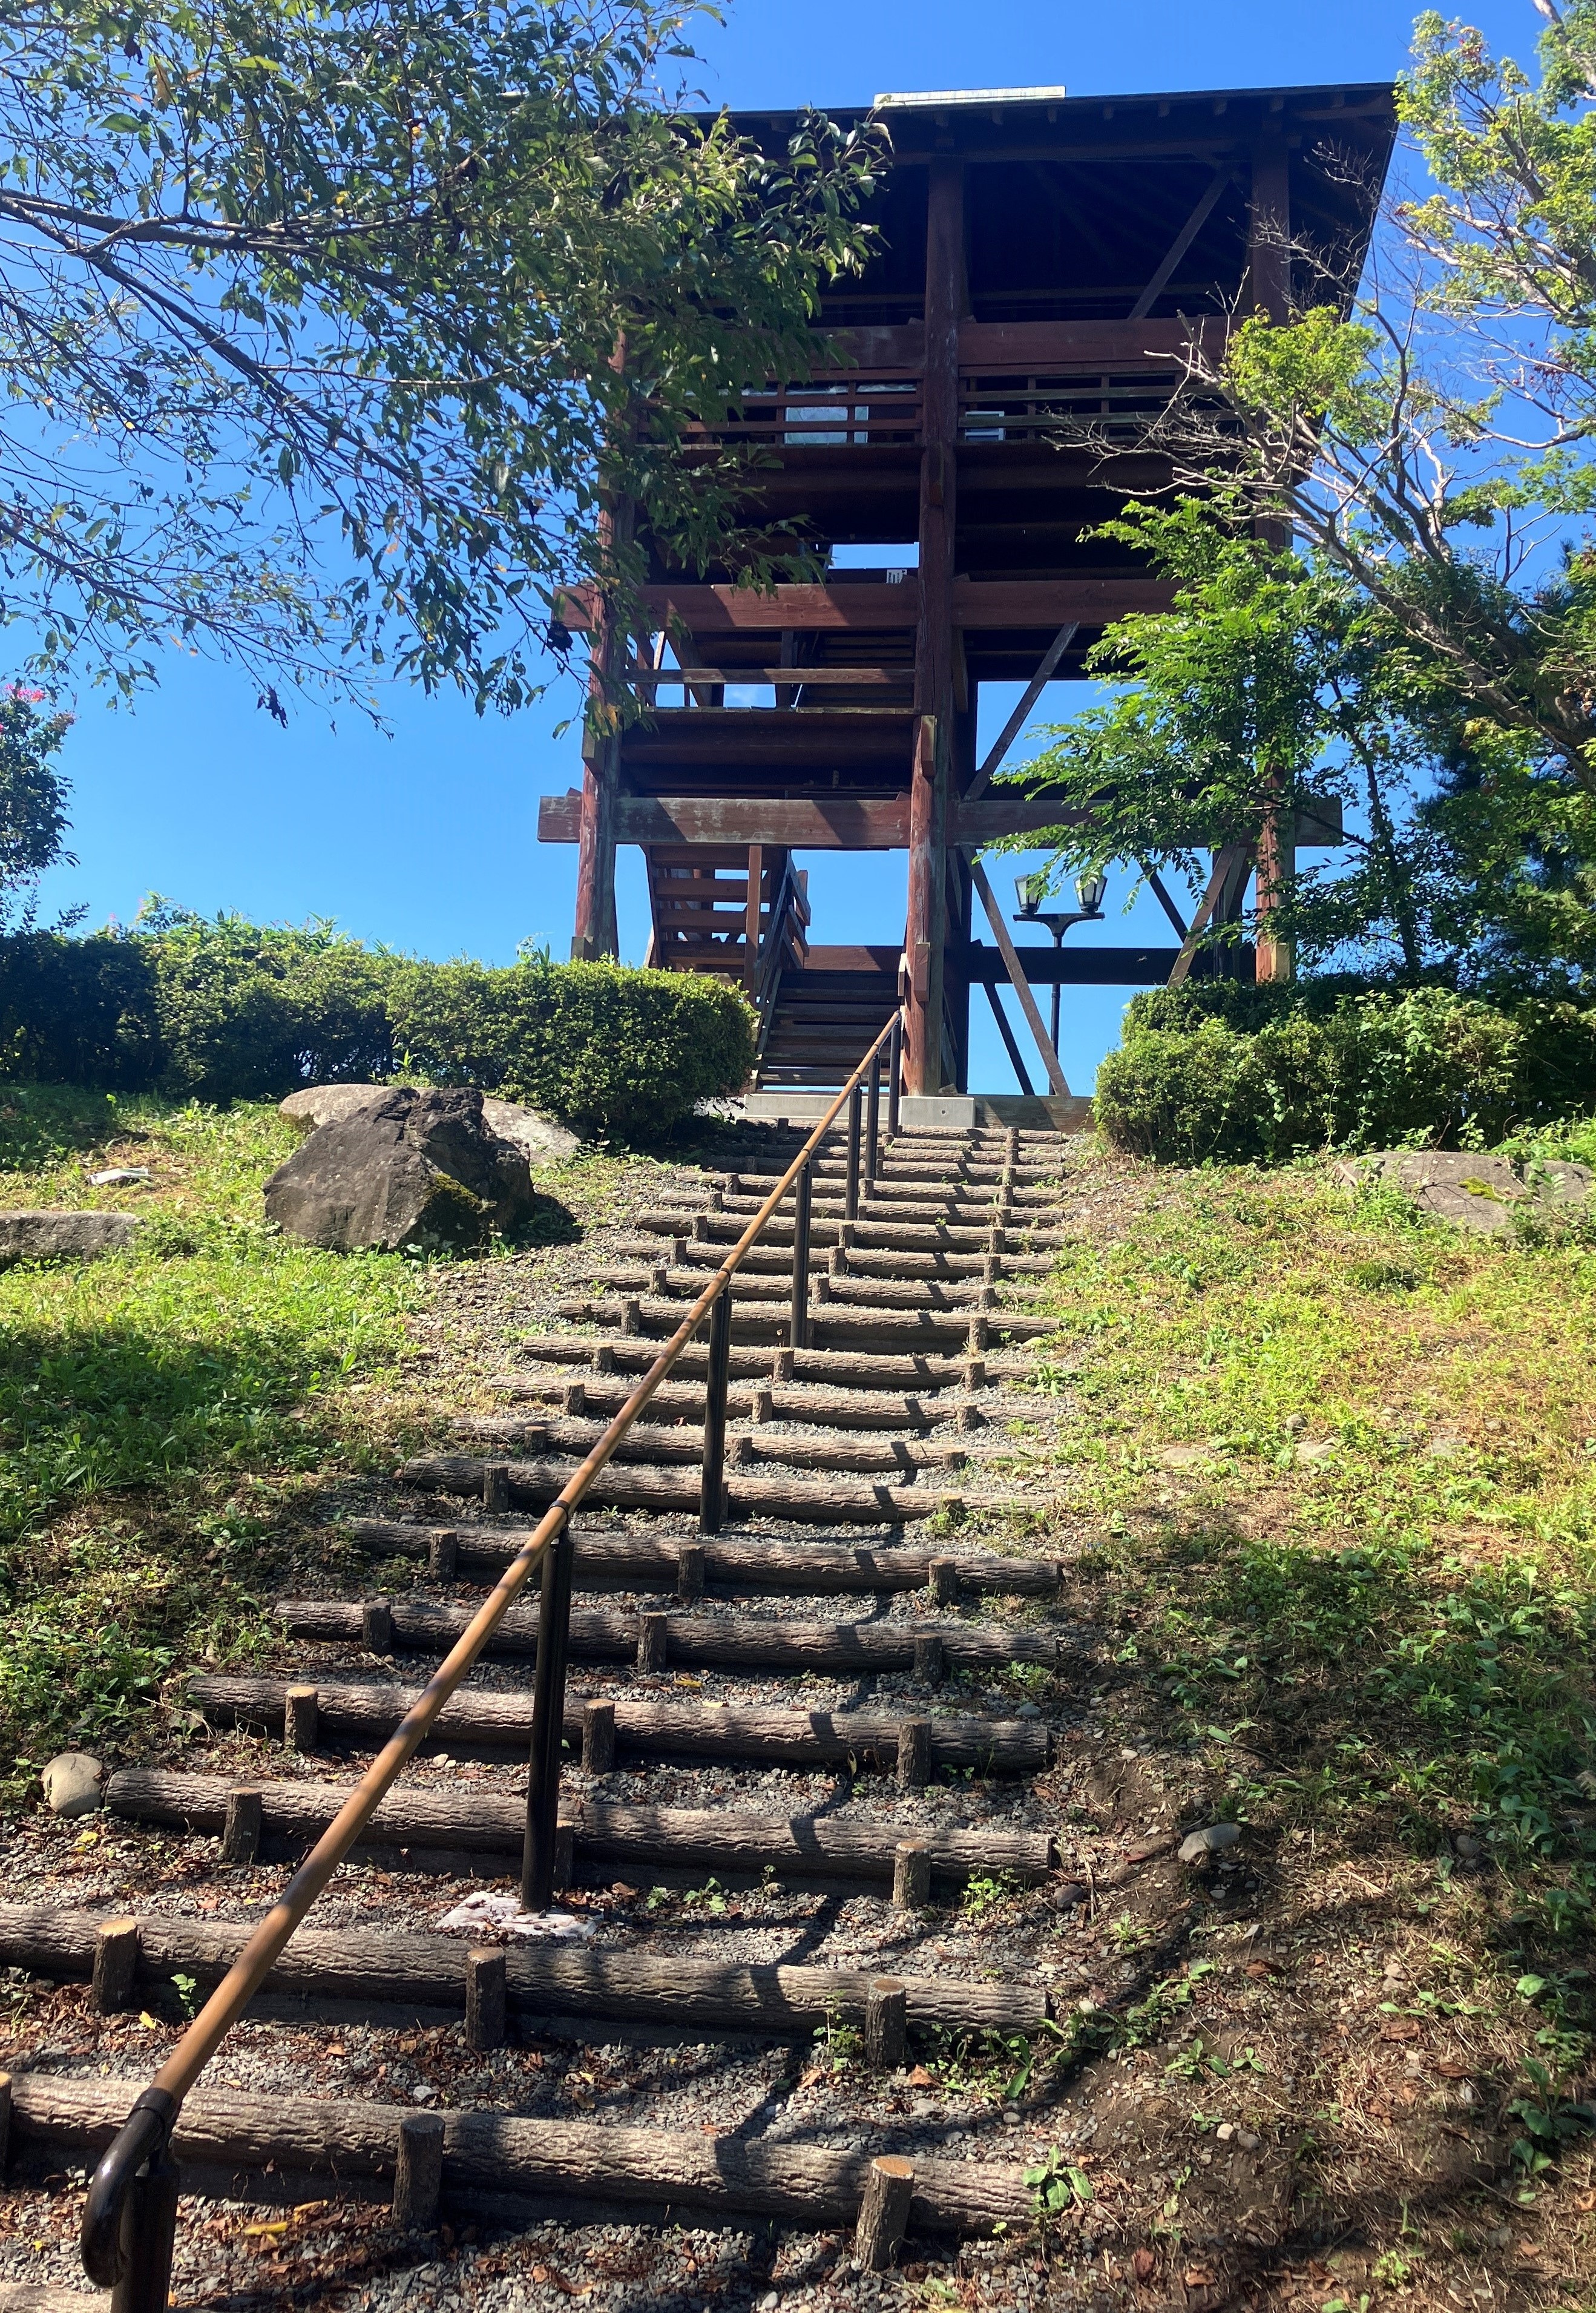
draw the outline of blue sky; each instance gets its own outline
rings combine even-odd
[[[266,920],[329,916],[361,937],[437,957],[463,953],[505,963],[524,938],[567,952],[575,852],[536,842],[537,797],[578,782],[576,734],[553,735],[573,708],[568,696],[512,718],[478,718],[460,700],[396,690],[384,700],[390,736],[345,713],[333,727],[314,703],[295,704],[285,732],[255,707],[256,685],[237,671],[173,654],[133,711],[107,708],[85,687],[64,762],[74,785],[74,845],[82,864],[47,879],[45,911],[83,903],[91,923],[130,919],[149,890],[205,912],[231,908]],[[741,0],[723,29],[702,28],[700,84],[709,98],[740,107],[866,103],[878,91],[1063,84],[1074,94],[1378,78],[1401,69],[1415,8],[1399,0],[1145,0],[1115,9],[1063,0]],[[904,861],[899,857],[819,857],[809,862],[817,940],[894,940],[903,932]],[[1073,1087],[1087,1091],[1099,1057],[1116,1041],[1126,990],[1066,991],[1062,1054]],[[1494,46],[1529,62],[1541,22],[1530,0],[1489,0],[1465,11]],[[622,852],[619,881],[623,954],[639,962],[647,930],[640,855]],[[1006,1090],[1013,1080],[983,1005],[976,1014],[972,1080],[978,1089]],[[1111,942],[1169,936],[1158,909],[1145,898],[1127,919],[1122,879],[1101,937]],[[1018,693],[995,686],[982,696],[983,727],[995,736]],[[1081,685],[1053,687],[1036,719],[1058,720],[1083,700]]]

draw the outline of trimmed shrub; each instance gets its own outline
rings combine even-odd
[[[1178,990],[1128,1007],[1126,1040],[1100,1069],[1095,1100],[1096,1119],[1114,1144],[1148,1157],[1186,1165],[1212,1161],[1277,1162],[1329,1146],[1357,1150],[1407,1143],[1441,1147],[1492,1145],[1514,1130],[1596,1106],[1596,1013],[1570,1003],[1534,998],[1501,1007],[1439,988],[1333,997],[1327,1005],[1310,982],[1298,1001],[1283,990],[1267,991],[1260,1025],[1249,1033],[1196,1002],[1181,1022]]]
[[[752,1013],[737,991],[699,975],[636,971],[609,963],[557,964],[539,955],[500,970],[465,961],[439,965],[368,948],[325,926],[259,927],[235,917],[209,920],[165,910],[132,932],[75,940],[48,933],[0,937],[0,1076],[31,1081],[170,1092],[214,1103],[276,1098],[312,1083],[387,1080],[399,1068],[437,1084],[471,1086],[541,1108],[580,1126],[635,1139],[658,1138],[703,1099],[735,1093],[754,1062]]]
[[[318,922],[303,927],[258,927],[236,916],[207,919],[172,914],[129,944],[149,948],[153,968],[163,1053],[162,1087],[220,1105],[234,1100],[270,1099],[307,1084],[384,1080],[395,1068],[387,984],[397,961]]]
[[[754,1061],[753,1015],[737,992],[703,975],[630,969],[602,962],[558,964],[533,956],[505,971],[469,963],[400,966],[393,988],[394,1036],[403,1066],[438,1084],[471,1084],[562,1116],[574,1123],[638,1139],[656,1136],[705,1099],[735,1093],[746,1080]]]
[[[148,1090],[159,1078],[165,1063],[152,944],[106,932],[77,940],[53,932],[28,931],[0,937],[0,1076],[12,1080],[73,1084],[119,1091]]]

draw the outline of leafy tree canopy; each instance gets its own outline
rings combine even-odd
[[[561,587],[594,577],[624,593],[637,569],[601,518],[607,492],[630,493],[682,558],[770,568],[772,542],[730,518],[731,462],[680,454],[693,427],[723,418],[750,381],[804,370],[820,287],[863,252],[855,212],[878,160],[876,143],[810,117],[776,160],[670,101],[691,12],[653,0],[22,0],[0,20],[0,346],[9,396],[0,430],[0,592],[7,615],[35,625],[48,671],[80,665],[126,690],[150,676],[166,643],[227,652],[253,668],[275,712],[279,681],[318,677],[359,696],[373,666],[508,708],[531,695]]]
[[[57,859],[76,864],[63,848],[67,829],[66,787],[55,760],[73,717],[48,708],[44,692],[14,683],[0,690],[0,929],[18,914],[24,925],[31,920],[31,893],[39,876]]]

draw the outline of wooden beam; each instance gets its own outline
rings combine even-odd
[[[679,585],[643,589],[642,604],[655,625],[675,622],[699,638],[731,632],[831,631],[897,632],[914,629],[919,622],[919,575],[909,569],[900,582],[777,586],[767,594],[744,586]],[[1172,602],[1173,586],[1167,581],[1130,575],[1068,579],[953,580],[951,620],[965,630],[1004,629],[1052,633],[1073,617],[1084,626],[1100,626],[1131,613],[1165,611]],[[575,590],[560,597],[565,624],[578,631],[591,625],[590,603]]]
[[[996,985],[986,981],[983,985],[1008,1057],[1022,1094],[1027,1097],[1033,1096],[1033,1088],[1022,1056],[1005,1012]]]
[[[1168,979],[1170,987],[1181,985],[1188,975],[1196,953],[1234,874],[1250,865],[1251,846],[1233,842],[1223,847],[1215,857],[1208,884]]]
[[[616,800],[616,840],[645,847],[685,845],[745,849],[754,842],[779,849],[858,851],[905,849],[909,842],[909,797],[851,797],[833,793],[811,797],[688,797],[621,796]],[[1008,837],[1078,822],[1085,814],[1042,798],[989,796],[951,805],[949,841],[971,849]],[[539,840],[552,843],[574,843],[580,835],[581,792],[570,789],[564,795],[539,798]]]
[[[908,898],[905,949],[907,967],[905,1072],[908,1090],[916,1095],[940,1090],[941,989],[944,925],[942,903],[943,828],[938,810],[938,735],[936,717],[925,715],[917,721],[909,812]]]
[[[1137,862],[1144,879],[1182,943],[1188,937],[1189,927],[1179,913],[1157,872],[1147,861]]]
[[[979,797],[1004,760],[1009,748],[1023,726],[1078,629],[1078,621],[1070,620],[1061,627],[1019,702],[1005,723],[995,744],[978,770],[963,799],[968,804]]]
[[[1131,309],[1130,321],[1142,322],[1160,295],[1235,173],[1235,163],[1228,160],[1221,162],[1168,252]],[[1185,330],[1184,322],[1174,325]]]
[[[640,690],[700,684],[784,687],[859,687],[908,684],[914,677],[911,665],[836,666],[651,669],[628,669],[628,678]]]
[[[1014,953],[1031,988],[1059,986],[1155,986],[1166,983],[1179,951],[1172,945],[1114,946],[1092,945],[1076,947],[1019,947]],[[963,952],[951,951],[951,962],[974,985],[998,986],[1012,977],[999,950],[973,942]]]
[[[1058,1097],[1070,1097],[1070,1090],[1060,1062],[1027,981],[1025,972],[980,860],[973,857],[970,863],[972,880],[984,909],[1048,1073],[1052,1093]]]

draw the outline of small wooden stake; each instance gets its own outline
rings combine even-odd
[[[678,1560],[677,1596],[685,1604],[695,1603],[702,1597],[705,1585],[705,1552],[703,1545],[697,1543],[683,1543],[679,1546]]]
[[[557,1823],[556,1831],[554,1870],[554,1886],[557,1890],[563,1890],[570,1886],[574,1871],[574,1846],[575,1825],[572,1819],[562,1818]]]
[[[430,1534],[428,1547],[428,1571],[430,1579],[440,1581],[451,1581],[456,1579],[458,1561],[458,1536],[452,1529],[438,1529]]]
[[[900,1788],[924,1788],[929,1781],[931,1770],[931,1721],[923,1718],[908,1718],[899,1722],[898,1740],[897,1779]]]
[[[959,1562],[951,1557],[938,1557],[928,1561],[928,1584],[933,1600],[938,1606],[950,1606],[958,1604],[960,1589]]]
[[[873,1980],[866,1992],[865,2036],[869,2062],[879,2070],[897,2069],[904,2062],[907,2042],[907,1991],[903,1983],[896,1978],[882,1977]]]
[[[263,1801],[260,1790],[242,1787],[228,1793],[218,1860],[224,1865],[253,1865],[259,1859],[262,1828]]]
[[[914,2162],[902,2156],[881,2156],[872,2161],[860,2208],[855,2241],[855,2256],[864,2271],[880,2273],[890,2270],[907,2230],[914,2193]]]
[[[318,1691],[313,1684],[301,1684],[288,1687],[285,1698],[285,1742],[288,1747],[297,1752],[307,1754],[316,1751],[319,1737],[319,1715]]]
[[[9,2073],[0,2071],[0,2177],[4,2177],[9,2147],[9,2141],[13,2100],[12,2077]]]
[[[615,1765],[616,1726],[615,1704],[611,1701],[588,1700],[583,1705],[581,1760],[583,1772],[592,1776],[609,1773]]]
[[[636,1336],[642,1333],[642,1315],[640,1299],[630,1297],[623,1302],[622,1310],[621,1330],[624,1335]]]
[[[437,2224],[442,2186],[444,2124],[441,2114],[425,2113],[405,2114],[400,2117],[392,2210],[394,2224],[403,2229],[432,2230]]]
[[[362,1646],[365,1652],[384,1658],[393,1654],[393,1619],[391,1600],[384,1596],[364,1602],[362,1612]]]
[[[563,1395],[563,1411],[568,1416],[583,1416],[586,1412],[586,1394],[584,1382],[579,1379],[566,1384]]]
[[[914,1639],[914,1675],[916,1683],[931,1686],[939,1685],[944,1675],[945,1660],[943,1642],[940,1635],[933,1634]]]
[[[509,1464],[490,1462],[483,1465],[483,1507],[487,1514],[503,1514],[510,1509],[510,1490]]]
[[[92,1969],[91,2007],[96,2014],[110,2014],[123,2011],[130,2003],[140,1950],[140,1928],[136,1918],[126,1917],[103,1922],[96,1930]]]
[[[465,2035],[467,2046],[480,2053],[494,2050],[504,2045],[506,2027],[506,1956],[503,1947],[486,1947],[467,1952]]]
[[[925,1908],[929,1901],[931,1873],[930,1851],[924,1842],[907,1841],[899,1842],[894,1851],[892,1903],[897,1909],[917,1910]]]
[[[669,1645],[669,1618],[663,1612],[644,1613],[638,1618],[638,1638],[637,1667],[644,1671],[661,1671],[666,1667]]]

